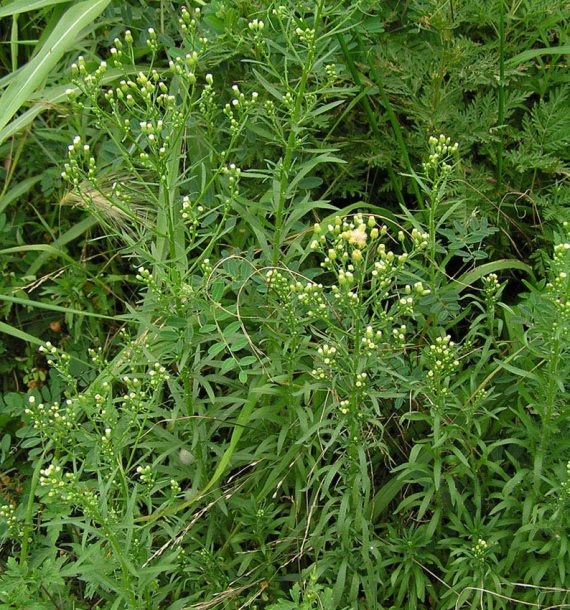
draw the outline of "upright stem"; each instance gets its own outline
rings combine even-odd
[[[498,102],[498,126],[500,131],[504,122],[505,93],[504,82],[504,54],[505,38],[504,31],[505,13],[504,0],[499,0],[500,11],[499,16],[499,79]],[[499,130],[499,140],[497,146],[497,189],[499,192],[502,188],[503,176],[503,138]]]
[[[381,102],[386,112],[389,121],[395,136],[396,142],[400,151],[402,161],[407,173],[412,175],[413,171],[407,148],[398,119],[383,86],[382,80],[374,65],[371,62],[370,69],[375,83],[378,88]],[[419,209],[424,209],[424,201],[419,186],[415,180],[412,180],[412,189],[416,198]],[[357,33],[358,46],[362,49],[362,42]],[[376,128],[379,132],[377,125]]]
[[[548,378],[546,391],[543,395],[541,392],[541,400],[544,404],[542,420],[542,430],[540,442],[534,461],[534,491],[537,496],[539,493],[545,456],[551,434],[552,421],[555,409],[555,405],[557,392],[557,375],[560,356],[560,342],[558,338],[554,338],[550,355],[550,360],[548,364]]]
[[[296,148],[297,128],[300,122],[303,99],[309,75],[312,69],[314,60],[316,43],[317,30],[320,19],[322,7],[322,1],[318,3],[314,21],[315,38],[309,46],[307,59],[304,64],[300,82],[296,97],[295,104],[291,118],[290,130],[284,158],[280,168],[280,173],[279,196],[277,208],[275,214],[275,232],[272,261],[273,267],[278,265],[280,253],[282,232],[286,200],[287,198],[287,188],[294,152]]]
[[[432,294],[435,294],[436,260],[436,219],[435,219],[438,200],[438,189],[437,184],[434,184],[430,196],[430,200],[428,222],[429,247],[431,284],[430,287]]]
[[[366,89],[361,81],[360,74],[354,62],[351,54],[344,37],[341,32],[337,37],[347,63],[348,68],[355,83],[360,89],[362,93]],[[371,106],[367,95],[362,97],[362,102],[368,121],[370,127],[375,136],[381,138],[381,133],[376,118]],[[405,201],[396,174],[390,164],[387,169],[389,178],[397,198],[400,205],[405,206]],[[381,86],[379,84],[379,90],[383,92],[382,101],[386,109],[391,107],[387,99]],[[398,133],[395,128],[393,120],[395,116],[392,110],[392,114],[388,113],[397,138],[398,140]],[[396,120],[397,129],[399,130],[399,125]]]
[[[39,480],[41,470],[43,466],[45,456],[52,448],[52,444],[50,440],[36,465],[31,480],[27,505],[26,507],[25,520],[23,531],[22,542],[20,554],[20,565],[24,565],[27,561],[28,548],[32,530],[33,512],[35,495]]]

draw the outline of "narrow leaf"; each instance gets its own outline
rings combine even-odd
[[[527,61],[543,55],[566,55],[570,54],[570,44],[568,44],[557,47],[534,49],[530,49],[520,53],[505,61],[505,64],[510,66],[526,62]]]
[[[70,0],[16,0],[1,8],[0,9],[0,18],[40,9],[67,2]]]
[[[91,24],[109,4],[110,0],[87,0],[72,7],[66,11],[35,56],[26,66],[15,80],[10,85],[0,99],[0,106],[2,110],[0,117],[0,130],[2,130],[17,112],[29,99],[31,95],[47,77],[67,50],[73,48],[78,34],[83,28]]]
[[[533,275],[532,268],[528,265],[520,261],[513,259],[503,259],[484,264],[471,271],[466,273],[460,277],[457,281],[459,285],[456,290],[459,293],[476,281],[489,274],[505,270],[516,269],[524,271],[532,276]]]
[[[44,342],[36,337],[25,332],[6,323],[0,321],[0,332],[10,335],[14,337],[23,341],[38,345],[43,345]]]

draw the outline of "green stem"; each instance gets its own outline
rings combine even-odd
[[[380,76],[374,67],[370,66],[374,82],[378,88],[380,99],[387,115],[393,131],[407,172],[412,174],[412,168],[408,152],[398,120],[383,86]],[[369,97],[362,82],[361,75],[356,66],[345,39],[341,32],[337,37],[350,72],[355,84],[359,87],[362,97],[362,103],[370,126],[374,134],[378,139],[382,138],[376,117],[369,101]],[[405,202],[398,179],[391,165],[387,169],[390,181],[400,205],[405,206]],[[423,199],[417,183],[413,182],[412,187],[420,209],[424,207]],[[355,35],[361,54],[362,52],[362,41],[359,36]]]
[[[345,40],[341,32],[337,37],[347,63],[348,68],[355,83],[361,91],[362,102],[368,121],[370,127],[375,136],[380,139],[381,135],[375,115],[366,93],[366,88],[363,84],[358,70],[355,65]],[[405,201],[396,175],[391,165],[388,165],[387,169],[388,175],[397,199],[401,206],[405,206]]]
[[[52,447],[51,440],[47,445],[36,465],[32,476],[27,504],[26,508],[25,519],[20,556],[20,564],[23,565],[27,562],[27,555],[32,528],[33,510],[35,494],[38,484],[41,470],[43,466],[44,458],[46,454]]]
[[[358,409],[362,408],[357,397],[359,393],[356,385],[361,355],[360,349],[361,345],[362,323],[362,311],[363,305],[361,299],[363,294],[363,290],[365,275],[364,270],[365,266],[363,261],[359,264],[363,266],[359,271],[356,292],[358,299],[358,303],[355,308],[354,337],[354,345],[352,363],[352,394],[350,398],[351,405],[350,406],[351,420],[350,435],[351,458],[358,459],[354,448],[354,440],[358,435],[358,423],[356,419]]]
[[[542,433],[539,445],[534,462],[534,490],[536,497],[539,494],[545,455],[550,440],[551,434],[552,421],[555,410],[555,405],[557,390],[557,379],[558,365],[560,357],[560,343],[558,338],[553,338],[553,342],[549,365],[548,366],[548,379],[546,391],[541,399],[544,405],[544,411],[542,425]]]
[[[435,219],[438,200],[438,194],[437,185],[434,184],[430,196],[429,214],[428,219],[428,224],[430,259],[430,267],[431,283],[430,288],[433,294],[435,294],[436,260],[436,221]]]
[[[273,266],[277,266],[279,259],[281,247],[281,240],[285,208],[287,196],[287,187],[292,164],[293,156],[296,147],[297,131],[301,118],[302,105],[305,91],[309,75],[313,67],[315,54],[317,30],[320,19],[323,1],[318,3],[314,21],[315,38],[309,46],[307,59],[303,66],[303,70],[297,93],[294,107],[291,119],[289,136],[287,142],[284,159],[281,165],[280,170],[279,198],[275,216],[275,232],[272,262]]]
[[[131,606],[134,610],[140,607],[137,603],[135,595],[132,590],[131,583],[131,576],[126,562],[123,556],[123,549],[119,544],[114,534],[105,522],[100,514],[98,512],[95,517],[101,529],[104,533],[107,539],[113,548],[118,558],[127,592]]]
[[[370,63],[370,70],[374,78],[374,82],[378,88],[381,102],[385,110],[394,133],[406,171],[409,175],[413,173],[412,165],[409,156],[408,150],[396,114],[385,90],[380,76],[373,63]],[[411,184],[415,196],[420,210],[424,208],[424,203],[420,188],[416,181],[413,180]],[[357,34],[357,40],[359,47],[362,53],[362,41]]]
[[[499,78],[498,101],[498,126],[501,131],[504,122],[505,109],[505,94],[504,79],[505,65],[504,60],[505,48],[505,36],[504,31],[505,13],[504,0],[499,0],[500,11],[499,16]],[[503,139],[500,131],[499,133],[499,140],[497,146],[497,189],[499,192],[502,188],[503,178]]]

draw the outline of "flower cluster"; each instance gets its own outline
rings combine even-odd
[[[553,302],[559,313],[561,321],[570,321],[570,242],[563,242],[555,245],[550,268],[550,280],[547,285],[547,290],[550,294]],[[570,238],[570,223],[564,222],[563,226]]]
[[[174,96],[169,94],[169,90],[167,84],[161,80],[157,71],[153,69],[149,77],[140,71],[136,78],[137,82],[127,79],[121,80],[115,89],[108,89],[105,94],[105,98],[111,105],[114,110],[118,109],[118,103],[122,103],[127,107],[132,109],[141,106],[145,109],[144,115],[157,119],[160,115],[159,107],[169,110],[174,108],[175,99]],[[130,126],[130,123],[125,122],[123,127],[128,130]]]
[[[393,346],[397,349],[401,349],[405,346],[406,342],[406,334],[408,330],[408,326],[403,324],[393,328],[392,331]]]
[[[85,516],[93,518],[99,515],[97,493],[92,489],[84,485],[79,483],[75,474],[70,472],[64,473],[62,469],[59,465],[52,463],[47,468],[40,470],[40,475],[39,482],[40,486],[48,489],[47,497],[61,502],[70,506],[77,506],[81,508]]]
[[[65,400],[62,406],[58,401],[48,405],[42,403],[38,403],[34,395],[28,396],[28,405],[23,411],[31,420],[33,428],[39,431],[57,444],[65,443],[68,436],[71,431],[77,428],[77,415],[74,402],[70,399]]]
[[[121,408],[131,413],[133,417],[143,410],[145,404],[148,397],[147,392],[142,389],[142,381],[138,377],[124,376],[122,380],[126,387],[126,391],[122,398]]]
[[[167,382],[170,378],[169,374],[166,372],[166,368],[159,363],[160,362],[155,362],[147,373],[150,379],[149,386],[154,389],[161,387],[166,380]]]
[[[157,155],[160,157],[164,157],[167,152],[167,147],[171,138],[167,135],[164,137],[163,133],[165,125],[163,119],[159,119],[153,122],[151,121],[141,121],[139,125],[142,136],[146,138],[148,151],[149,149],[151,154]],[[143,150],[140,154],[141,160],[148,161],[149,159],[149,153]],[[147,80],[144,74],[140,73],[138,79],[143,81],[143,78]]]
[[[337,348],[329,345],[325,343],[323,346],[318,348],[317,352],[321,359],[324,364],[328,367],[334,367],[336,362]]]
[[[447,387],[444,387],[446,382],[452,374],[458,370],[460,363],[457,357],[457,350],[455,344],[449,335],[442,337],[438,337],[434,343],[430,345],[427,350],[427,358],[429,369],[427,373],[428,379],[428,384],[432,392],[437,395],[443,395],[447,394]]]
[[[205,84],[199,99],[198,104],[199,109],[207,122],[210,122],[215,108],[215,92],[213,86],[214,79],[212,74],[208,73],[205,77],[206,84]]]
[[[155,474],[151,465],[144,466],[139,466],[136,468],[136,472],[140,479],[141,483],[148,487],[152,487],[154,485],[156,478]]]
[[[0,506],[0,518],[6,525],[6,535],[15,538],[20,538],[24,535],[24,531],[16,513],[17,509],[15,504],[10,503]]]
[[[375,331],[371,325],[367,325],[364,335],[361,340],[361,344],[363,352],[367,355],[370,356],[377,352],[382,346],[381,342],[383,337],[383,333],[382,330],[378,329]]]
[[[225,104],[223,111],[229,121],[231,135],[236,136],[240,131],[244,124],[245,118],[249,116],[248,112],[255,104],[258,99],[259,95],[257,91],[253,91],[248,99],[245,94],[241,92],[238,85],[234,84],[232,87],[232,97],[231,102]]]
[[[410,237],[411,237],[412,243],[415,249],[420,250],[424,250],[427,248],[429,241],[429,237],[428,233],[420,231],[415,228],[412,229]]]
[[[482,281],[484,289],[485,301],[487,307],[492,307],[497,302],[498,298],[498,292],[500,288],[500,284],[498,280],[498,276],[494,273],[488,275],[483,277]]]
[[[560,487],[559,502],[564,505],[568,501],[570,501],[570,460],[566,466],[566,480],[561,482]]]
[[[262,40],[262,33],[265,27],[265,21],[255,18],[248,23],[248,28],[253,34],[254,41],[256,45],[260,45]]]
[[[47,364],[52,367],[68,382],[72,385],[75,383],[75,378],[70,374],[69,369],[71,358],[67,353],[57,348],[49,341],[39,347],[38,351],[46,356]]]
[[[238,196],[239,192],[239,183],[241,176],[241,169],[232,163],[222,168],[222,173],[227,177],[229,189],[230,196],[230,200],[234,199]]]
[[[143,266],[139,266],[137,270],[135,277],[135,279],[141,283],[145,286],[152,292],[156,294],[160,294],[160,291],[153,275],[148,269]]]
[[[95,176],[96,163],[94,158],[91,154],[89,144],[82,144],[81,136],[77,135],[73,139],[72,143],[68,147],[68,162],[64,166],[64,170],[61,174],[62,178],[72,183],[75,188],[78,188],[80,183],[85,177],[92,178]]]
[[[279,299],[285,307],[290,317],[295,318],[296,314],[296,304],[302,305],[305,314],[310,318],[319,318],[323,319],[328,317],[328,307],[323,295],[324,287],[322,284],[299,280],[292,282],[286,278],[284,274],[278,269],[270,269],[265,276],[265,281],[268,287]]]
[[[175,479],[171,479],[169,483],[170,483],[170,487],[171,495],[174,497],[178,496],[181,492],[181,487],[179,483]]]
[[[88,353],[91,363],[95,366],[102,368],[107,364],[107,362],[103,355],[103,350],[100,346],[96,348],[88,348]]]
[[[304,28],[298,27],[295,29],[295,33],[298,37],[300,41],[306,45],[310,49],[314,47],[315,41],[315,30],[308,27]]]
[[[158,50],[158,45],[157,38],[155,30],[151,27],[147,29],[148,38],[147,36],[146,44],[150,50],[155,54]]]
[[[120,38],[115,37],[113,41],[114,46],[110,47],[109,51],[110,57],[110,64],[116,67],[120,66],[125,57],[125,46]],[[132,52],[133,37],[130,30],[126,30],[124,34],[124,40],[130,56]]]
[[[182,204],[180,213],[182,219],[189,230],[193,234],[195,233],[199,225],[200,220],[200,216],[204,211],[204,207],[201,205],[194,205],[188,195],[185,195],[182,200]]]
[[[458,153],[459,144],[456,142],[452,144],[450,138],[442,134],[438,137],[431,136],[428,142],[430,150],[430,154],[427,161],[422,164],[424,171],[428,176],[436,179],[440,176],[447,176],[453,168],[453,164],[458,160],[459,152]]]
[[[488,552],[489,546],[488,542],[480,538],[474,545],[472,551],[475,559],[483,562]]]
[[[195,51],[187,53],[183,56],[179,56],[174,59],[169,61],[169,68],[172,73],[182,77],[190,86],[194,86],[196,84],[197,80],[195,73],[195,69],[197,65],[199,56],[197,52]]]
[[[91,97],[98,93],[102,79],[108,68],[107,61],[101,61],[99,65],[95,71],[91,72],[87,70],[85,59],[83,56],[79,56],[76,62],[71,65],[72,81],[78,88],[86,93]],[[76,101],[77,89],[69,88],[66,93],[70,101]],[[77,102],[80,107],[84,107],[81,103]]]
[[[181,9],[181,15],[179,19],[179,24],[181,32],[186,35],[193,33],[196,29],[199,21],[201,17],[201,10],[199,7],[195,7],[191,13],[184,5]]]
[[[335,64],[327,64],[325,67],[325,73],[327,81],[327,85],[330,86],[334,84],[338,77],[336,66]]]

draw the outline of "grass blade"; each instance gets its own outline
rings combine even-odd
[[[51,254],[59,255],[59,249],[63,246],[69,243],[97,224],[97,220],[95,217],[89,216],[76,224],[71,228],[55,240],[51,245],[53,252],[45,251],[37,257],[28,269],[27,275],[35,275],[42,266],[49,258]]]
[[[55,104],[66,102],[68,98],[66,92],[67,88],[77,90],[77,88],[67,84],[47,88],[42,92],[41,99],[38,100],[36,94],[31,97],[35,104],[12,121],[3,128],[0,128],[0,144],[15,134],[29,126],[38,115],[49,109]],[[104,84],[111,83],[125,73],[114,68],[107,71],[101,81]],[[138,65],[126,71],[129,74],[147,70],[147,66]]]
[[[12,118],[44,81],[62,57],[64,53],[73,48],[77,38],[77,33],[94,21],[109,4],[110,0],[87,0],[69,8],[61,18],[35,56],[25,67],[0,98],[0,106],[2,110],[0,117],[0,131],[4,128]]]
[[[30,190],[31,188],[41,180],[41,175],[33,176],[24,180],[0,198],[0,214],[13,202]]]
[[[527,50],[516,55],[505,61],[505,65],[509,66],[513,66],[544,55],[570,55],[570,44],[566,44],[557,47],[534,49]]]
[[[8,324],[4,322],[0,321],[0,332],[21,340],[27,342],[37,345],[43,345],[44,342],[38,338]]]
[[[0,294],[0,301],[5,301],[20,305],[27,307],[31,307],[51,311],[55,311],[63,313],[70,313],[83,316],[109,320],[115,320],[120,319],[121,316],[110,316],[93,312],[83,311],[72,308],[65,307],[39,301],[35,301],[28,299],[16,297],[10,295]]]
[[[456,289],[458,294],[479,279],[486,275],[499,271],[515,269],[524,271],[533,277],[533,272],[532,267],[520,261],[513,259],[502,259],[481,265],[475,269],[464,274],[457,280],[458,288]]]
[[[16,0],[1,8],[0,9],[0,18],[11,16],[52,6],[57,4],[61,4],[70,1],[68,0]]]

